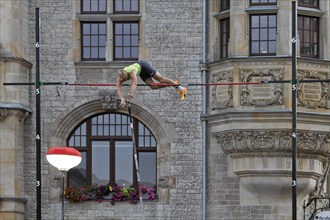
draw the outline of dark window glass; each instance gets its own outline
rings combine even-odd
[[[140,172],[141,180],[141,184],[151,188],[155,186],[157,177],[156,176],[156,170],[154,169],[150,169],[150,167],[156,167],[157,165],[157,163],[156,152],[144,152],[140,151],[138,155],[139,159]]]
[[[303,57],[309,57],[318,58],[319,56],[319,18],[306,16],[298,16],[298,30],[300,42],[300,56]]]
[[[84,151],[80,149],[81,157],[82,155],[82,160],[80,164],[73,169],[71,169],[68,171],[68,175],[71,177],[68,180],[68,185],[71,186],[82,186],[87,183],[87,170],[86,168],[87,166],[86,151]]]
[[[104,22],[97,23],[91,22],[84,22],[82,23],[81,24],[81,33],[82,38],[81,42],[82,46],[82,60],[105,60],[106,37],[106,23]]]
[[[81,0],[81,9],[82,13],[106,13],[106,7],[107,9],[106,2],[108,0]]]
[[[257,55],[261,56],[266,55],[275,55],[276,53],[276,28],[277,24],[276,19],[276,15],[251,15],[250,20],[250,54],[253,55]]]
[[[114,6],[114,13],[116,14],[121,13],[130,14],[134,13],[133,14],[139,13],[139,0],[113,0]]]
[[[137,60],[138,58],[139,35],[139,26],[138,22],[114,22],[114,60]]]
[[[308,7],[315,8],[319,8],[319,0],[298,0],[298,6]]]
[[[275,5],[277,4],[277,0],[250,0],[250,4],[253,5]]]
[[[220,0],[220,11],[223,11],[231,9],[230,8],[230,0]]]
[[[228,56],[228,44],[230,33],[230,19],[228,18],[226,19],[224,19],[220,20],[220,58],[227,58]]]
[[[137,188],[136,173],[134,164],[133,149],[133,144],[129,120],[128,116],[123,114],[109,113],[91,117],[75,129],[68,139],[68,144],[81,152],[82,156],[82,162],[76,167],[68,171],[68,186],[82,186],[86,184],[95,183],[101,185],[105,185],[109,183],[113,186],[116,184],[123,186],[129,186],[133,185]],[[140,169],[141,184],[151,187],[156,187],[157,167],[157,159],[156,155],[157,143],[155,138],[148,128],[141,122],[134,118],[133,119],[137,147],[137,151]],[[82,144],[83,138],[87,144]]]

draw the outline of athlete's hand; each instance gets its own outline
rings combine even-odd
[[[129,100],[134,98],[134,93],[130,92],[128,95],[128,98]]]
[[[125,107],[126,103],[125,99],[121,99],[121,104],[120,102],[119,108],[122,109]]]

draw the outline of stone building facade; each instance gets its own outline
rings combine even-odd
[[[99,173],[92,165],[103,164],[104,160],[97,158],[93,159],[92,149],[103,146],[105,142],[110,146],[120,138],[130,141],[125,135],[102,135],[102,138],[82,130],[86,124],[91,123],[101,117],[127,117],[128,109],[116,109],[117,100],[115,84],[117,71],[137,60],[147,60],[164,75],[189,85],[187,98],[183,103],[173,88],[153,90],[141,85],[132,102],[132,115],[144,131],[143,138],[150,138],[151,144],[141,147],[140,158],[144,158],[146,152],[151,153],[146,160],[154,163],[153,167],[142,166],[142,176],[152,177],[157,191],[157,200],[145,201],[143,215],[140,206],[124,202],[117,202],[114,206],[107,202],[88,201],[76,203],[65,202],[65,219],[140,219],[204,219],[276,219],[291,220],[291,87],[289,83],[275,84],[206,86],[206,98],[202,91],[202,72],[206,70],[207,82],[211,84],[283,80],[291,80],[291,0],[231,0],[217,1],[187,0],[183,1],[163,0],[135,0],[126,1],[104,0],[95,1],[65,0],[50,1],[38,0],[0,0],[0,219],[36,219],[36,144],[35,87],[31,85],[3,85],[3,83],[35,82],[36,62],[35,37],[35,7],[40,9],[41,81],[46,82],[68,82],[68,85],[46,85],[41,87],[41,153],[42,219],[54,219],[61,215],[61,175],[57,169],[50,166],[45,157],[47,150],[52,147],[73,145],[84,154],[85,180],[92,182]],[[305,205],[315,194],[315,189],[323,183],[319,196],[325,196],[328,191],[325,179],[330,149],[330,82],[312,83],[300,83],[297,87],[297,167],[298,171],[297,200],[298,218],[303,219]],[[330,28],[330,2],[321,0],[298,1],[298,55],[297,76],[299,80],[330,80],[329,32]],[[207,5],[206,24],[206,63],[202,65],[203,53],[203,3]],[[206,161],[203,160],[203,138],[206,138]],[[74,174],[67,174],[66,185],[74,181]],[[202,124],[207,121],[207,136],[203,137]],[[207,114],[202,114],[203,99],[207,101]],[[116,181],[118,172],[105,168]],[[206,181],[205,204],[203,198],[203,185]],[[110,126],[127,126],[124,122],[112,125],[110,121]],[[206,179],[203,179],[203,167],[206,166]],[[100,122],[97,126],[104,128],[106,123]],[[80,138],[77,145],[76,137]]]

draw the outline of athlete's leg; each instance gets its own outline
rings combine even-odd
[[[152,78],[163,84],[167,84],[167,86],[171,86],[179,84],[176,82],[178,81],[175,81],[171,79],[167,78],[163,76],[157,71],[153,77]]]
[[[175,81],[171,79],[167,78],[163,76],[157,71],[153,76],[145,80],[145,83],[152,89],[158,89],[171,86],[175,87],[178,91],[178,92],[181,96],[182,101],[185,99],[187,91],[187,88],[182,86],[178,84],[178,81]],[[156,80],[161,84],[156,85],[155,80]],[[162,84],[164,85],[161,85]]]
[[[175,86],[178,85],[178,82],[171,79],[167,78],[163,76],[157,71],[153,76],[145,80],[145,83],[152,89],[158,89],[171,86]],[[155,82],[156,79],[159,82]],[[163,84],[165,85],[160,85]]]
[[[157,83],[152,79],[154,78],[150,77],[148,78],[144,81],[152,90],[156,89],[160,89],[162,87],[155,84]]]

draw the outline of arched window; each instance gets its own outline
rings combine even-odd
[[[136,173],[133,155],[133,144],[128,115],[116,113],[107,113],[94,116],[86,120],[77,127],[68,138],[68,145],[80,151],[82,156],[82,161],[79,165],[68,172],[68,186],[81,186],[86,184],[95,183],[100,185],[104,185],[110,183],[113,187],[115,184],[123,186],[137,186],[136,177]],[[133,123],[137,147],[141,184],[150,187],[155,187],[157,175],[156,171],[157,167],[156,157],[157,159],[157,143],[155,138],[148,128],[141,122],[133,117]]]

